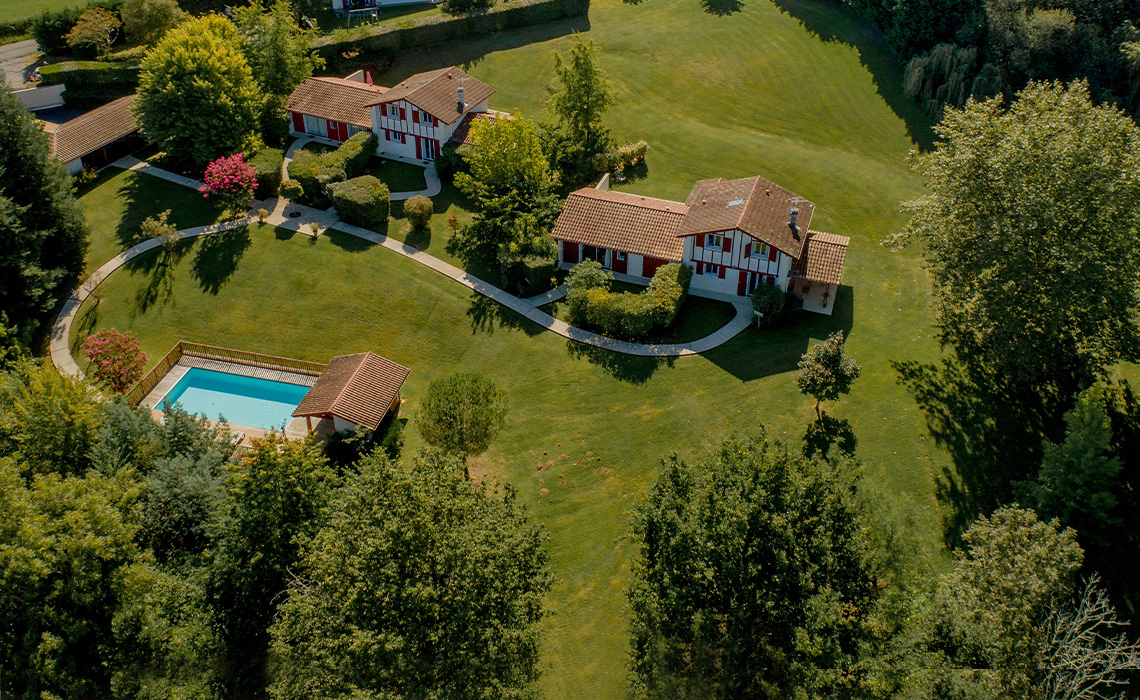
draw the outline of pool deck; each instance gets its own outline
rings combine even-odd
[[[162,415],[161,407],[165,397],[192,368],[204,369],[255,378],[311,387],[316,380],[315,376],[296,373],[190,356],[184,356],[171,368],[138,405],[151,409],[154,418],[161,421]],[[253,439],[263,438],[275,430],[230,423],[228,428],[233,436],[242,436],[234,443],[238,447],[249,447]],[[285,426],[285,436],[291,439],[304,438],[308,433],[305,417],[291,419]],[[332,421],[323,420],[314,425],[314,432],[322,435],[333,433]],[[211,423],[219,423],[211,419]]]

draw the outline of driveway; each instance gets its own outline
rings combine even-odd
[[[7,81],[15,90],[24,87],[25,79],[41,56],[35,40],[30,39],[0,46],[0,63],[3,67]]]

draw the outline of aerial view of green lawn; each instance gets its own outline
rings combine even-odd
[[[879,243],[903,224],[900,203],[924,193],[906,161],[908,152],[931,144],[930,123],[899,90],[901,67],[876,31],[863,21],[823,0],[651,0],[641,3],[595,0],[588,19],[569,20],[402,55],[378,82],[389,86],[416,72],[455,64],[497,90],[490,107],[540,118],[554,75],[553,52],[567,49],[573,31],[595,41],[621,101],[606,118],[619,141],[644,139],[651,144],[646,169],[619,187],[640,194],[683,201],[696,179],[761,175],[816,203],[812,228],[852,237],[844,277],[832,317],[809,314],[793,328],[765,333],[753,328],[705,355],[665,360],[636,358],[581,346],[551,334],[418,263],[339,232],[313,239],[259,224],[143,255],[109,278],[80,312],[74,339],[108,326],[136,333],[152,364],[180,339],[315,361],[368,349],[411,368],[402,416],[414,417],[418,399],[433,377],[475,369],[505,387],[510,405],[507,427],[479,463],[478,475],[512,484],[546,532],[555,580],[544,625],[542,690],[551,699],[624,697],[628,643],[625,595],[635,544],[629,537],[630,515],[666,453],[697,456],[729,434],[760,428],[797,442],[815,412],[794,382],[795,365],[808,345],[839,329],[850,335],[847,350],[864,368],[849,397],[825,409],[853,426],[868,484],[907,516],[935,566],[940,566],[943,527],[933,490],[947,458],[926,438],[923,418],[889,363],[894,360],[932,360],[939,355],[931,324],[929,283],[916,251],[893,253]],[[92,227],[89,272],[129,244],[140,219],[167,208],[179,228],[207,223],[217,215],[194,191],[148,177],[111,168],[81,199]],[[389,233],[446,260],[447,212],[467,218],[464,199],[448,187],[436,200],[431,233],[410,232],[396,205]],[[412,454],[422,443],[412,428],[406,450]]]

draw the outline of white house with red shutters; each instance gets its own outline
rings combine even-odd
[[[684,203],[595,188],[580,189],[569,196],[551,235],[559,242],[559,263],[569,267],[585,259],[597,260],[603,267],[645,285],[661,265],[676,261],[694,267],[691,288],[722,295],[747,297],[760,283],[769,282],[804,295],[804,309],[831,315],[841,278],[849,238],[809,230],[814,204],[759,176],[729,181],[721,179],[698,181]]]
[[[373,131],[379,138],[377,154],[407,159],[430,161],[437,157],[443,144],[449,141],[467,142],[472,122],[486,119],[509,118],[508,114],[488,110],[487,102],[495,90],[455,67],[415,74],[391,88],[375,85],[367,73],[360,71],[345,78],[312,77],[305,80],[289,97],[286,107],[290,113],[291,132],[294,136],[315,135],[340,143],[359,131]]]

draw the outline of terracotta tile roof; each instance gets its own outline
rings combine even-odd
[[[494,94],[495,90],[456,67],[450,67],[413,75],[387,91],[381,99],[372,101],[372,104],[380,104],[399,100],[405,100],[434,116],[444,123],[451,124],[464,115],[470,108],[479,104]],[[462,113],[457,109],[458,95],[458,88],[462,84],[465,90],[465,109]]]
[[[471,145],[470,134],[472,125],[476,122],[480,122],[487,121],[492,123],[498,119],[503,119],[510,120],[515,118],[508,113],[490,110],[486,112],[468,112],[464,117],[453,133],[450,139],[453,143]]]
[[[551,234],[555,238],[680,262],[683,252],[683,241],[675,234],[689,207],[681,203],[619,192],[585,188],[570,194]]]
[[[51,138],[53,154],[56,159],[64,163],[80,158],[138,130],[138,126],[130,109],[137,95],[128,95],[90,111],[58,126]]]
[[[841,283],[846,252],[849,244],[849,237],[809,230],[803,255],[793,263],[789,275],[811,281],[837,285]]]
[[[294,411],[293,416],[322,416],[333,415],[373,430],[379,426],[398,394],[409,373],[408,368],[369,352],[340,356],[333,358]]]
[[[385,87],[338,78],[318,77],[310,77],[294,90],[287,100],[287,109],[293,112],[310,115],[314,117],[346,123],[366,129],[372,129],[371,106],[388,91]]]
[[[739,229],[789,255],[794,259],[799,258],[814,209],[814,204],[761,177],[756,177],[727,181],[722,179],[702,180],[695,184],[686,202],[690,209],[676,235],[683,236],[727,230]],[[799,209],[797,222],[798,234],[794,235],[788,224],[789,218],[787,211],[790,206]]]

